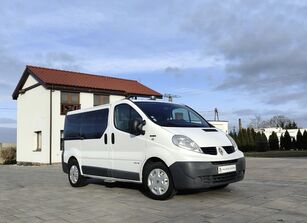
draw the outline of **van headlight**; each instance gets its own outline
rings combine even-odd
[[[233,146],[236,152],[237,149],[238,151],[238,146],[234,139],[229,135],[227,133],[226,135],[230,141]]]
[[[201,149],[193,140],[186,136],[182,135],[174,135],[172,138],[172,142],[177,146],[181,148],[196,152],[201,153],[203,153]]]

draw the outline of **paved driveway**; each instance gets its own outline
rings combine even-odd
[[[247,158],[247,174],[245,180],[231,185],[224,189],[206,191],[198,193],[182,193],[167,201],[158,201],[150,200],[141,193],[137,185],[127,184],[106,185],[101,181],[95,181],[83,188],[72,188],[67,181],[67,176],[62,173],[60,166],[23,167],[17,166],[0,166],[0,222],[25,222],[29,223],[42,222],[127,222],[236,222],[307,222],[307,159],[281,159],[259,158]]]

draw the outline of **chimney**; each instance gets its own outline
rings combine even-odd
[[[239,123],[239,131],[242,130],[242,122],[240,117],[238,121]]]

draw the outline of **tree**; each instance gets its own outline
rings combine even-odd
[[[257,128],[262,128],[266,127],[264,125],[265,122],[262,120],[261,115],[258,114],[257,113],[253,119],[251,119],[250,125],[249,123],[249,128],[254,128],[259,129]]]
[[[305,130],[304,129],[303,136],[303,149],[306,150],[307,150],[307,131]]]
[[[242,128],[244,129],[241,129],[238,135],[238,137],[240,144],[240,149],[245,152],[248,152],[249,151],[248,146],[248,142],[247,133],[246,129]]]
[[[255,145],[256,151],[261,151],[262,150],[261,147],[261,133],[259,132],[257,132],[255,136]]]
[[[303,136],[300,130],[298,130],[296,138],[296,143],[297,141],[296,146],[296,148],[300,150],[303,150],[303,145],[304,141],[303,140]]]
[[[251,128],[248,128],[247,131],[247,146],[249,151],[254,151],[255,149],[255,141],[253,133]]]
[[[294,121],[287,123],[284,128],[287,129],[297,129],[298,128],[296,122]]]
[[[279,150],[279,144],[277,134],[273,131],[271,135],[269,137],[269,146],[270,150]]]
[[[292,149],[292,140],[290,135],[288,131],[286,130],[285,134],[284,135],[284,146],[285,150],[289,150]]]
[[[262,120],[261,116],[259,115],[255,115],[255,118],[251,119],[251,122],[249,123],[249,127],[258,129],[261,128],[270,128],[268,127],[275,128],[280,127],[286,129],[297,129],[297,123],[294,121],[292,121],[287,117],[283,115],[277,115],[268,120]]]
[[[280,149],[283,150],[285,149],[284,141],[284,137],[282,134],[280,137]]]

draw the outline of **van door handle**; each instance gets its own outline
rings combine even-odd
[[[113,145],[115,142],[115,136],[113,132],[111,135],[111,141]]]
[[[107,134],[105,134],[104,137],[104,143],[107,144]]]

